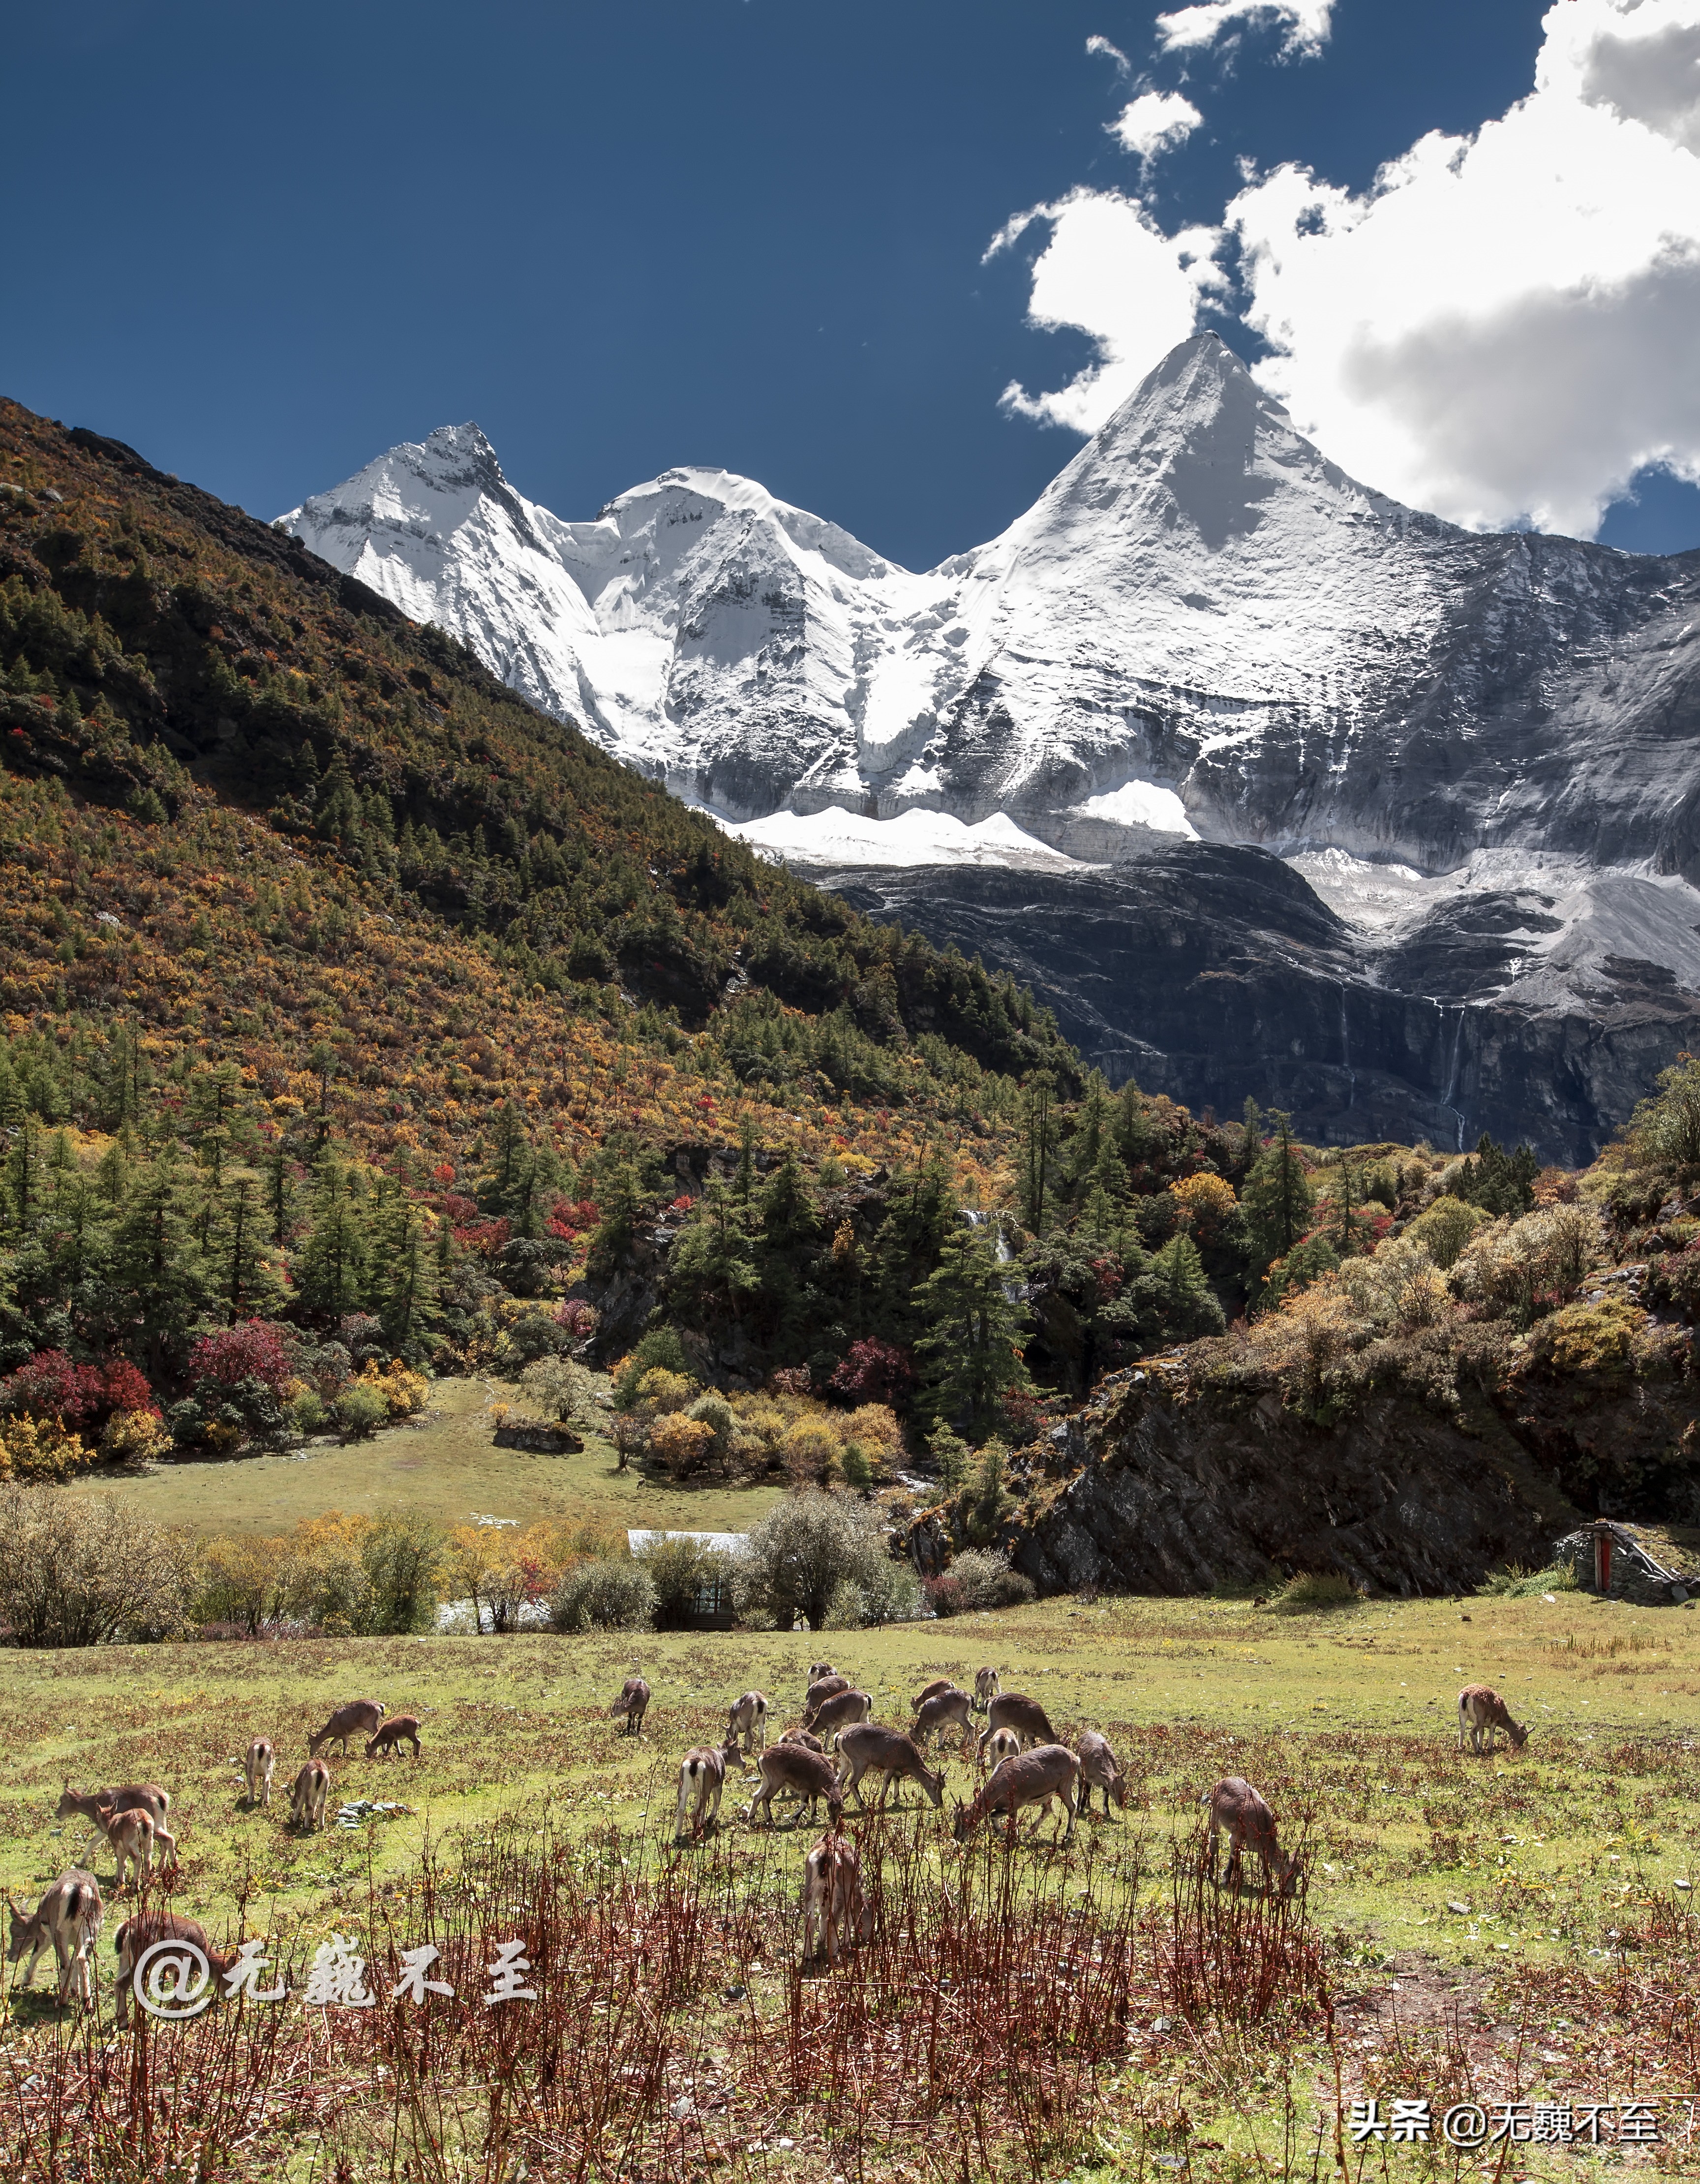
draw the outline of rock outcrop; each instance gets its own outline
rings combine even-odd
[[[1283,1408],[1273,1394],[1248,1407],[1242,1398],[1186,1391],[1157,1369],[1113,1375],[1084,1418],[1085,1462],[1004,1539],[1013,1564],[1045,1593],[1091,1587],[1138,1593],[1177,1594],[1274,1585],[1296,1572],[1338,1573],[1374,1593],[1400,1596],[1472,1590],[1490,1570],[1512,1562],[1538,1568],[1576,1517],[1490,1410],[1459,1424],[1407,1398],[1376,1397],[1340,1427],[1320,1428]]]

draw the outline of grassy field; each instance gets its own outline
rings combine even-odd
[[[727,1702],[751,1684],[768,1691],[778,1728],[798,1718],[807,1661],[827,1653],[874,1691],[877,1719],[907,1720],[906,1694],[936,1673],[967,1677],[984,1660],[1043,1702],[1062,1735],[1093,1724],[1110,1733],[1136,1785],[1128,1814],[1080,1825],[1068,1850],[1018,1850],[1028,1916],[1111,1918],[1120,1889],[1129,1964],[1151,1963],[1112,2062],[1094,2064],[1091,2142],[1012,2143],[1017,2174],[1218,2176],[1335,2173],[1331,2120],[1314,2135],[1316,2106],[1374,2093],[1494,2099],[1686,2099],[1695,2090],[1693,1881],[1700,1886],[1700,1808],[1690,1795],[1700,1713],[1700,1616],[1617,1607],[1563,1593],[1544,1600],[1392,1604],[1289,1619],[1235,1602],[1052,1602],[1000,1615],[855,1633],[310,1641],[8,1656],[0,1725],[10,1769],[0,1800],[0,1874],[17,1897],[41,1888],[75,1846],[52,1815],[61,1781],[156,1779],[172,1789],[181,1860],[177,1907],[299,1952],[415,1890],[422,1864],[451,1873],[503,1842],[550,1842],[605,1887],[674,1901],[695,1871],[761,1919],[727,1984],[781,2029],[829,1982],[795,1982],[794,1897],[810,1830],[772,1838],[741,1823],[730,1795],[717,1845],[673,1849],[674,1770],[686,1745],[717,1736]],[[1184,2019],[1165,2012],[1183,1926],[1219,1914],[1183,1906],[1205,1790],[1226,1772],[1257,1782],[1308,1858],[1308,1903],[1282,1922],[1326,1967],[1334,2045],[1318,2006],[1241,2024],[1220,1995]],[[298,1840],[272,1812],[241,1809],[235,1763],[256,1730],[277,1741],[280,1786],[301,1759],[306,1731],[349,1696],[425,1716],[421,1762],[333,1761],[334,1798],[404,1802],[407,1813]],[[934,1890],[943,1932],[1000,1847],[973,1866],[931,1811],[858,1827],[889,1889]],[[826,2176],[833,2114],[771,2099],[722,2118],[728,2173]],[[1572,2176],[1591,2154],[1528,2145],[1474,2156],[1374,2145],[1343,2148],[1352,2174]],[[1458,1754],[1454,1695],[1463,1680],[1495,1682],[1533,1733],[1523,1753]],[[887,2130],[857,2142],[863,2174],[959,2174],[929,2142]],[[35,2068],[59,2013],[44,1997],[11,2004],[14,2053]],[[634,1667],[655,1691],[644,1736],[625,1740],[604,1709]],[[1211,1928],[1187,1944],[1197,1960],[1275,1943]],[[1610,2159],[1684,2169],[1699,2153],[1616,2148]],[[662,2149],[629,2175],[695,2175],[695,2157]],[[971,1795],[970,1770],[951,1759],[945,1802]]]
[[[478,1379],[446,1379],[433,1384],[430,1409],[418,1420],[348,1446],[322,1440],[292,1453],[165,1464],[138,1477],[97,1474],[64,1490],[107,1495],[160,1523],[209,1534],[276,1534],[331,1509],[368,1515],[401,1507],[449,1524],[465,1523],[474,1514],[529,1521],[555,1517],[594,1519],[621,1527],[738,1531],[747,1527],[779,1496],[778,1486],[678,1486],[618,1469],[611,1443],[591,1433],[582,1455],[537,1455],[494,1446],[491,1407],[499,1401],[516,1401],[514,1389]]]

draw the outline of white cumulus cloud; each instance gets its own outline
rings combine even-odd
[[[1156,25],[1161,50],[1173,52],[1207,47],[1247,28],[1278,28],[1283,32],[1283,51],[1292,56],[1312,56],[1319,52],[1329,37],[1334,0],[1202,0],[1201,3],[1157,16]]]
[[[1050,240],[1034,265],[1028,323],[1045,330],[1074,327],[1092,336],[1098,354],[1091,365],[1058,392],[1034,395],[1012,381],[1000,399],[1006,411],[1087,433],[1094,432],[1166,352],[1194,332],[1201,293],[1220,280],[1212,255],[1220,240],[1218,231],[1196,226],[1168,237],[1151,219],[1136,197],[1082,188],[1017,215],[995,237],[985,254],[988,259],[1013,244],[1034,222],[1049,223]]]
[[[1147,91],[1133,98],[1107,128],[1126,150],[1146,161],[1180,143],[1202,124],[1203,115],[1190,100],[1179,93]]]
[[[1257,374],[1329,454],[1372,486],[1469,525],[1497,527],[1525,518],[1539,527],[1589,536],[1638,468],[1660,463],[1700,482],[1700,0],[1560,0],[1546,16],[1533,92],[1470,136],[1427,136],[1357,197],[1290,164],[1251,183],[1228,207],[1250,298],[1246,317],[1274,351]]]

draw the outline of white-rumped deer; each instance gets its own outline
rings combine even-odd
[[[641,1732],[644,1719],[651,1695],[648,1683],[641,1675],[626,1679],[619,1696],[608,1709],[611,1717],[624,1717],[625,1726],[622,1734],[634,1736]]]
[[[744,1815],[753,1825],[759,1806],[768,1825],[774,1825],[771,1802],[775,1795],[783,1794],[798,1800],[798,1810],[791,1825],[800,1824],[805,1804],[812,1819],[822,1799],[826,1801],[830,1819],[835,1822],[843,1812],[837,1768],[824,1754],[783,1741],[765,1749],[758,1761],[761,1786]]]
[[[807,1724],[822,1738],[826,1752],[831,1752],[839,1733],[845,1727],[867,1719],[872,1713],[872,1696],[864,1690],[847,1690],[835,1693],[814,1711]]]
[[[1218,1833],[1228,1834],[1229,1856],[1222,1885],[1240,1890],[1243,1884],[1242,1858],[1247,1849],[1258,1858],[1263,1867],[1267,1892],[1292,1895],[1303,1869],[1298,1856],[1283,1851],[1277,1841],[1275,1817],[1262,1796],[1243,1778],[1223,1778],[1201,1801],[1208,1807],[1209,1835],[1206,1869],[1207,1877],[1215,1883]]]
[[[251,1808],[260,1804],[268,1809],[270,1803],[276,1756],[272,1741],[264,1736],[256,1736],[251,1741],[243,1767],[247,1803]]]
[[[980,1738],[982,1747],[995,1730],[1005,1727],[1014,1730],[1023,1746],[1055,1744],[1056,1738],[1044,1709],[1036,1700],[1020,1693],[1000,1693],[991,1696],[987,1706],[987,1725]]]
[[[976,1672],[974,1691],[974,1707],[976,1712],[985,1713],[991,1702],[1000,1695],[1001,1688],[998,1670],[994,1667],[984,1666]]]
[[[1514,1721],[1504,1700],[1493,1687],[1474,1684],[1461,1690],[1458,1702],[1459,1751],[1465,1748],[1467,1732],[1470,1748],[1478,1754],[1494,1750],[1496,1731],[1504,1730],[1511,1748],[1519,1751],[1527,1741],[1530,1730]]]
[[[337,1710],[325,1725],[308,1739],[309,1758],[317,1758],[321,1750],[333,1741],[340,1744],[342,1756],[347,1758],[349,1736],[371,1737],[383,1720],[387,1709],[384,1702],[363,1698],[348,1703]]]
[[[1040,1807],[1034,1825],[1042,1825],[1054,1797],[1061,1802],[1067,1819],[1062,1841],[1072,1838],[1075,1823],[1079,1762],[1075,1754],[1060,1744],[1048,1743],[1001,1760],[968,1807],[958,1807],[953,1817],[953,1833],[958,1841],[964,1840],[989,1814],[1006,1814],[1012,1840],[1015,1837],[1018,1812],[1030,1803]]]
[[[1021,1739],[1012,1728],[1000,1727],[986,1732],[975,1748],[974,1763],[977,1772],[983,1773],[1000,1763],[1005,1758],[1018,1755],[1023,1747]]]
[[[940,1677],[931,1680],[912,1696],[910,1702],[911,1712],[917,1713],[928,1701],[941,1695],[955,1691],[959,1688],[950,1677]]]
[[[838,1739],[840,1793],[855,1793],[859,1808],[865,1804],[859,1785],[865,1773],[876,1772],[883,1777],[878,1802],[882,1810],[893,1784],[906,1780],[915,1780],[936,1809],[941,1808],[945,1773],[929,1771],[915,1739],[902,1732],[866,1722],[844,1727]]]
[[[325,1762],[311,1758],[300,1769],[291,1788],[290,1826],[304,1832],[323,1826],[331,1781],[330,1771]]]
[[[1126,1777],[1109,1741],[1098,1731],[1089,1730],[1080,1735],[1076,1746],[1084,1789],[1080,1808],[1090,1817],[1094,1789],[1102,1791],[1105,1817],[1108,1818],[1112,1796],[1118,1808],[1125,1810],[1130,1797]]]
[[[121,2030],[126,2024],[136,1972],[149,1950],[160,1942],[180,1942],[198,1950],[206,1960],[213,1986],[213,1998],[219,1999],[219,1984],[237,1962],[237,1953],[221,1951],[211,1943],[203,1926],[193,1919],[159,1910],[148,1910],[134,1914],[120,1927],[114,1940],[118,1962],[116,2025]],[[144,1989],[150,1984],[144,1975]]]
[[[753,1752],[758,1731],[761,1747],[766,1748],[767,1739],[768,1701],[761,1691],[749,1691],[729,1708],[726,1741],[729,1747],[735,1739],[741,1738],[745,1756]]]
[[[411,1744],[413,1759],[420,1758],[421,1748],[419,1736],[420,1719],[409,1713],[387,1718],[377,1729],[365,1745],[365,1757],[372,1758],[381,1754],[387,1759],[394,1759],[403,1741]]]
[[[934,1693],[918,1709],[911,1731],[917,1743],[924,1747],[929,1739],[941,1736],[952,1726],[958,1730],[965,1754],[973,1742],[971,1702],[967,1693],[953,1687]]]
[[[829,1966],[857,1943],[870,1939],[873,1919],[862,1887],[859,1852],[856,1844],[833,1827],[815,1844],[805,1860],[802,1892],[803,1953],[805,1966],[823,1953]]]
[[[687,1812],[689,1808],[689,1839],[694,1841],[716,1826],[728,1766],[736,1763],[739,1755],[736,1745],[729,1735],[723,1747],[696,1747],[686,1751],[680,1765],[674,1841],[687,1841]]]
[[[140,1810],[151,1823],[152,1841],[176,1864],[176,1838],[168,1827],[170,1794],[156,1784],[137,1784],[85,1792],[74,1790],[67,1782],[63,1787],[56,1814],[62,1820],[80,1815],[89,1821],[94,1831],[86,1840],[85,1850],[98,1839],[110,1840],[109,1823],[113,1815]]]
[[[5,1899],[9,1916],[8,1962],[16,1964],[28,1949],[30,1960],[20,1983],[25,1989],[31,1985],[40,1954],[51,1945],[59,1970],[58,1996],[62,2002],[74,1981],[80,2000],[92,2004],[93,1998],[90,1958],[99,1933],[103,1909],[100,1890],[93,1874],[75,1867],[61,1873],[42,1897],[34,1913],[25,1916],[14,1905],[8,1891]]]

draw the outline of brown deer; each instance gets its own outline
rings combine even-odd
[[[341,1707],[321,1729],[309,1737],[307,1748],[309,1758],[317,1758],[321,1750],[333,1741],[339,1742],[343,1757],[348,1757],[348,1740],[353,1734],[368,1737],[376,1730],[387,1711],[384,1702],[363,1698]]]
[[[882,1778],[878,1804],[883,1810],[893,1782],[911,1779],[920,1786],[936,1810],[941,1807],[945,1773],[929,1771],[914,1738],[900,1731],[865,1722],[845,1727],[838,1738],[840,1794],[855,1793],[859,1808],[865,1805],[859,1785],[865,1773],[877,1772]]]
[[[1209,1834],[1206,1873],[1215,1882],[1218,1832],[1229,1836],[1229,1858],[1223,1883],[1238,1892],[1242,1886],[1242,1854],[1248,1848],[1259,1858],[1264,1869],[1266,1892],[1292,1895],[1302,1869],[1301,1859],[1281,1850],[1276,1839],[1276,1819],[1262,1797],[1244,1778],[1223,1778],[1201,1801],[1208,1807]]]
[[[819,1735],[828,1752],[832,1751],[839,1730],[853,1724],[867,1720],[872,1712],[872,1695],[862,1690],[848,1690],[835,1693],[815,1710],[807,1724]]]
[[[821,1739],[810,1730],[794,1726],[784,1731],[778,1741],[783,1745],[800,1745],[817,1753],[823,1752],[824,1747]]]
[[[976,1672],[974,1691],[974,1708],[977,1712],[985,1713],[991,1702],[1000,1695],[1001,1688],[998,1670],[994,1667],[984,1666]]]
[[[807,1685],[811,1690],[816,1683],[833,1675],[836,1672],[832,1663],[825,1662],[817,1662],[809,1665],[806,1673]]]
[[[402,1743],[411,1743],[413,1758],[416,1761],[421,1756],[421,1744],[419,1736],[420,1718],[404,1714],[387,1718],[365,1745],[365,1756],[370,1759],[381,1754],[387,1759],[394,1759]]]
[[[118,1961],[115,2022],[120,2031],[126,2024],[136,1970],[148,1950],[159,1942],[178,1942],[198,1949],[208,1961],[216,1999],[219,1982],[236,1965],[238,1953],[221,1951],[213,1946],[201,1924],[192,1919],[159,1910],[148,1910],[131,1916],[119,1929],[114,1941]]]
[[[31,1986],[37,1961],[44,1948],[52,1946],[59,1970],[58,1996],[62,2002],[74,1981],[81,2001],[91,2005],[93,1998],[90,1956],[98,1937],[103,1908],[99,1887],[92,1873],[75,1867],[62,1872],[44,1894],[33,1914],[25,1916],[16,1908],[8,1891],[5,1899],[10,1919],[7,1960],[16,1964],[28,1948],[30,1960],[20,1983],[25,1989]]]
[[[258,1803],[270,1808],[276,1756],[271,1741],[265,1736],[256,1736],[251,1742],[244,1763],[246,1800],[250,1808]]]
[[[860,1855],[856,1845],[833,1827],[812,1847],[805,1861],[802,1893],[803,1950],[805,1966],[823,1953],[829,1967],[858,1942],[870,1939],[873,1918],[861,1885]]]
[[[1102,1791],[1105,1818],[1108,1818],[1112,1795],[1118,1808],[1125,1810],[1130,1797],[1126,1777],[1109,1741],[1098,1731],[1089,1730],[1080,1735],[1076,1747],[1084,1787],[1082,1810],[1090,1816],[1093,1790]]]
[[[756,1734],[759,1730],[761,1747],[766,1748],[767,1739],[768,1701],[760,1691],[750,1691],[743,1695],[729,1709],[726,1741],[729,1747],[736,1738],[742,1737],[744,1752],[746,1756],[754,1749]]]
[[[1057,1741],[1044,1709],[1036,1700],[1020,1693],[999,1693],[990,1696],[987,1707],[987,1726],[979,1741],[983,1747],[993,1731],[1002,1726],[1015,1730],[1023,1745],[1051,1745]]]
[[[309,1831],[323,1826],[331,1781],[330,1770],[323,1761],[310,1758],[300,1769],[292,1786],[290,1825],[302,1831]]]
[[[139,1784],[85,1792],[75,1791],[67,1783],[64,1784],[56,1816],[64,1820],[80,1815],[89,1821],[95,1831],[87,1838],[85,1848],[109,1835],[108,1820],[114,1814],[141,1810],[151,1822],[153,1841],[169,1853],[171,1864],[176,1864],[176,1839],[167,1825],[171,1799],[169,1792],[155,1784]]]
[[[848,1678],[835,1672],[818,1680],[811,1685],[805,1702],[804,1713],[804,1726],[813,1726],[815,1717],[821,1708],[833,1698],[853,1688]]]
[[[783,1741],[764,1750],[757,1763],[761,1784],[744,1815],[753,1825],[759,1806],[768,1825],[774,1825],[771,1801],[780,1792],[799,1800],[794,1826],[800,1821],[805,1804],[813,1818],[820,1801],[826,1800],[830,1819],[835,1824],[843,1813],[837,1769],[825,1755]]]
[[[722,1747],[697,1747],[688,1749],[680,1764],[675,1835],[675,1842],[685,1841],[687,1808],[690,1807],[689,1839],[694,1840],[716,1826],[728,1765],[736,1763],[739,1754],[735,1741],[729,1735]]]
[[[1011,1839],[1014,1841],[1018,1812],[1030,1803],[1040,1806],[1034,1826],[1043,1824],[1053,1797],[1059,1799],[1067,1819],[1062,1841],[1072,1839],[1076,1817],[1076,1787],[1079,1764],[1075,1754],[1059,1744],[1046,1743],[1000,1761],[968,1807],[957,1807],[953,1819],[953,1832],[958,1841],[965,1840],[986,1815],[998,1812],[1006,1815]]]
[[[955,1726],[959,1730],[961,1746],[965,1753],[973,1742],[970,1695],[953,1688],[934,1693],[918,1709],[911,1732],[923,1749],[928,1740]]]
[[[917,1713],[930,1700],[941,1695],[955,1691],[959,1687],[948,1677],[935,1678],[924,1685],[910,1701],[911,1711]]]
[[[1458,1696],[1458,1750],[1464,1750],[1467,1731],[1471,1749],[1479,1755],[1494,1750],[1496,1732],[1503,1729],[1512,1749],[1519,1751],[1527,1741],[1530,1730],[1514,1721],[1504,1700],[1493,1688],[1480,1685],[1465,1686]]]
[[[627,1678],[618,1698],[609,1708],[610,1716],[624,1716],[625,1725],[622,1734],[633,1736],[640,1733],[651,1693],[646,1680],[641,1675]]]

